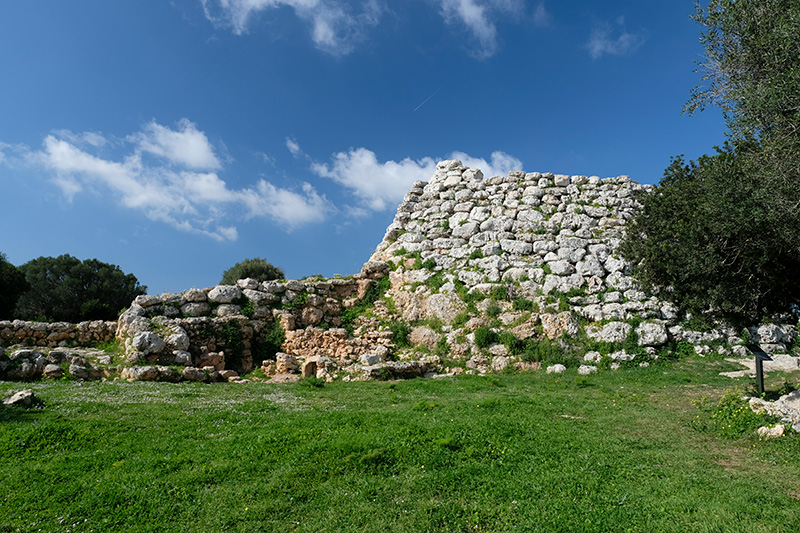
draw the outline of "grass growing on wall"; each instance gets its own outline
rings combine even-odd
[[[717,401],[734,382],[717,374],[728,363],[693,359],[677,362],[670,368],[639,368],[579,377],[573,369],[562,375],[539,373],[400,382],[332,383],[321,388],[295,384],[205,385],[201,384],[48,382],[31,384],[44,403],[43,410],[0,409],[0,475],[0,531],[511,531],[795,531],[800,521],[800,437],[759,442],[750,429],[732,439],[708,428],[707,417],[728,407],[700,410],[693,403]],[[0,393],[19,385],[0,382]]]

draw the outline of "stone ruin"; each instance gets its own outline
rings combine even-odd
[[[441,161],[429,182],[416,182],[406,195],[384,237],[360,273],[344,278],[258,282],[249,278],[232,285],[138,297],[113,325],[123,353],[110,366],[91,358],[80,365],[90,377],[115,376],[130,380],[242,381],[241,376],[260,369],[251,379],[296,380],[308,375],[327,380],[379,379],[527,370],[563,371],[564,363],[579,365],[580,374],[632,364],[648,365],[683,342],[701,355],[714,351],[742,358],[749,355],[744,339],[728,328],[703,333],[685,329],[675,307],[642,290],[632,273],[632,266],[616,254],[627,222],[640,211],[639,195],[652,192],[652,186],[638,184],[626,176],[607,178],[516,172],[484,179],[481,171],[454,161]],[[768,352],[779,356],[788,370],[799,368],[793,351],[799,335],[795,324],[768,324],[749,329],[749,336]],[[28,379],[43,375],[46,365],[68,364],[68,359],[28,349],[0,358],[0,375]],[[66,346],[75,339],[48,335],[46,325],[0,322],[0,338],[5,344],[28,328],[27,344]],[[559,364],[518,350],[525,342],[539,342],[568,351],[572,356]]]

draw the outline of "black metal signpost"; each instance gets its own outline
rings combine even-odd
[[[755,355],[756,380],[757,388],[759,395],[763,395],[764,391],[763,368],[763,362],[773,360],[768,354],[761,349],[760,345],[749,345],[748,348]]]

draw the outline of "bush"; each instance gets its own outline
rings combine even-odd
[[[572,363],[576,359],[566,356],[561,346],[556,342],[546,339],[537,340],[533,339],[527,339],[522,356],[523,361],[530,362],[539,362],[545,364],[562,364],[567,365]]]
[[[255,258],[251,259],[246,259],[236,264],[225,271],[219,284],[226,285],[234,285],[237,280],[241,279],[250,278],[255,279],[260,282],[281,279],[285,279],[285,275],[282,269],[273,265],[262,258]]]
[[[777,422],[780,418],[756,413],[751,410],[747,401],[742,398],[742,394],[734,390],[727,390],[717,404],[710,404],[705,396],[692,402],[703,413],[695,418],[694,425],[699,429],[712,431],[726,438],[738,438],[749,434],[753,435],[760,426],[773,424]]]
[[[408,338],[411,332],[410,327],[405,322],[394,320],[389,323],[388,326],[389,330],[393,333],[393,340],[396,346],[401,347],[406,347],[410,346]]]
[[[536,311],[535,307],[535,303],[530,300],[523,298],[518,298],[513,301],[513,309],[519,311]]]
[[[485,326],[481,326],[474,331],[474,341],[478,348],[485,349],[498,342],[498,335],[496,332]]]

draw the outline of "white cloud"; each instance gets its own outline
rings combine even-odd
[[[403,198],[415,181],[428,181],[436,170],[437,158],[425,157],[416,161],[408,158],[398,162],[393,161],[379,162],[374,152],[362,147],[333,155],[333,161],[331,165],[316,163],[312,164],[312,171],[322,177],[333,179],[337,183],[352,190],[366,208],[376,211],[382,211],[396,206]],[[448,159],[459,159],[467,166],[481,169],[487,177],[495,175],[505,175],[511,170],[519,170],[523,166],[519,160],[503,152],[496,151],[492,154],[490,163],[481,158],[476,158],[462,152],[453,152]],[[365,211],[356,208],[350,212],[356,213]]]
[[[198,130],[192,122],[184,118],[178,124],[180,130],[172,130],[153,121],[146,125],[143,131],[131,136],[130,140],[136,142],[139,150],[165,158],[173,163],[196,169],[219,169],[221,164],[204,132]]]
[[[287,137],[285,141],[286,146],[292,155],[296,158],[304,156],[304,153],[301,148],[299,144],[293,139]]]
[[[69,130],[63,129],[53,132],[59,137],[68,141],[77,146],[92,146],[97,148],[105,146],[109,141],[101,134],[96,132],[83,132],[79,134],[75,134]]]
[[[510,15],[508,14],[521,15],[524,10],[524,2],[520,0],[436,0],[440,7],[442,15],[448,24],[459,24],[464,25],[477,41],[477,47],[471,52],[477,59],[485,59],[494,55],[497,51],[499,46],[497,36],[497,30],[494,19],[499,14]]]
[[[548,26],[553,18],[548,11],[545,6],[545,1],[540,1],[534,10],[533,15],[533,19],[534,25],[541,27]]]
[[[390,206],[394,207],[404,196],[415,180],[428,180],[436,168],[436,161],[429,156],[417,161],[407,158],[399,162],[391,161],[380,163],[374,153],[364,147],[342,152],[333,155],[333,162],[331,166],[317,163],[312,164],[312,171],[320,176],[332,179],[337,183],[353,190],[358,197],[372,210],[381,211]]]
[[[498,47],[495,24],[487,17],[486,6],[482,5],[476,0],[440,0],[441,4],[442,14],[446,22],[451,24],[457,22],[464,24],[478,41],[478,47],[474,54],[481,59],[493,56]]]
[[[472,168],[478,168],[482,170],[485,178],[496,176],[506,176],[510,171],[517,170],[522,170],[522,162],[518,159],[502,151],[496,151],[491,154],[491,159],[488,163],[484,158],[476,158],[462,152],[453,152],[450,156],[451,159],[456,159],[461,160],[463,165]]]
[[[603,23],[599,24],[593,28],[589,40],[585,46],[592,58],[597,59],[601,57],[605,54],[616,55],[627,55],[635,53],[646,41],[646,32],[630,33],[625,29],[624,22],[624,17],[620,17],[616,22],[616,26],[620,26],[617,33],[614,27],[608,23]]]
[[[266,215],[275,220],[281,221],[291,228],[305,224],[323,222],[335,208],[325,197],[318,194],[311,184],[303,183],[301,193],[279,188],[264,180],[260,180],[255,189],[248,189],[242,192],[242,201],[248,209],[249,218]]]
[[[283,7],[288,7],[294,10],[296,16],[307,22],[311,27],[311,37],[317,48],[334,55],[346,55],[352,51],[356,43],[362,39],[365,31],[378,23],[383,10],[377,0],[368,0],[361,2],[358,10],[350,9],[350,4],[337,0],[201,0],[206,17],[215,24],[231,27],[234,33],[240,35],[247,32],[251,20],[255,14]]]
[[[101,157],[75,145],[71,140],[86,138],[83,134],[69,134],[67,140],[56,134],[46,136],[41,151],[31,152],[31,158],[53,174],[53,181],[69,199],[86,190],[112,195],[124,207],[141,211],[152,220],[163,222],[181,230],[205,235],[220,241],[235,240],[238,235],[237,228],[229,223],[230,218],[268,218],[289,229],[303,224],[322,221],[334,207],[309,184],[303,184],[300,192],[277,187],[262,179],[252,188],[232,189],[212,168],[221,166],[211,150],[205,134],[185,119],[181,124],[183,129],[177,132],[151,121],[142,131],[126,137],[129,153],[123,157],[115,159]],[[144,151],[167,158],[165,164],[148,164],[141,158]],[[209,170],[201,173],[198,168]]]

